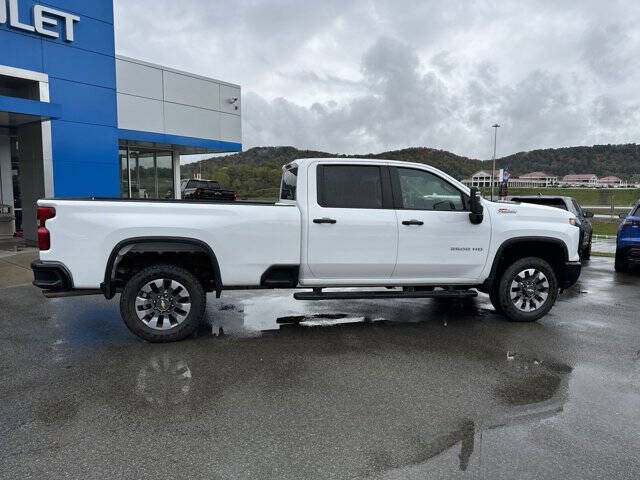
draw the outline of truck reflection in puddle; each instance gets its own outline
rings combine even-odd
[[[281,412],[289,397],[302,390],[307,391],[309,403],[305,422],[312,431],[325,431],[325,437],[317,440],[323,448],[328,444],[352,455],[363,477],[403,477],[408,470],[430,472],[432,460],[441,457],[440,467],[451,449],[457,448],[455,468],[466,472],[480,455],[483,432],[521,424],[530,424],[560,414],[568,397],[568,382],[573,368],[560,363],[528,357],[512,352],[492,352],[491,363],[498,365],[498,375],[484,385],[472,386],[469,378],[459,378],[459,385],[440,384],[436,375],[432,388],[440,391],[441,402],[451,401],[455,408],[445,410],[435,421],[426,413],[438,405],[415,403],[410,410],[397,411],[398,405],[386,405],[390,409],[385,418],[371,424],[363,431],[354,431],[337,421],[342,416],[336,411],[330,416],[313,415],[314,403],[326,399],[325,395],[345,396],[336,402],[335,409],[359,416],[363,407],[377,404],[382,391],[354,391],[352,395],[344,391],[317,392],[308,378],[312,373],[292,359],[291,363],[268,352],[258,359],[250,356],[258,344],[277,342],[284,337],[277,332],[267,338],[246,339],[232,345],[246,358],[246,364],[222,371],[217,370],[204,360],[207,349],[204,343],[194,342],[200,349],[188,353],[178,350],[151,355],[139,369],[134,392],[158,414],[172,415],[178,412],[180,403],[205,403],[216,397],[216,419],[212,419],[214,425],[225,417],[238,420],[238,406],[228,402],[241,392],[238,385],[252,385],[249,389],[255,397],[244,405],[246,415],[252,418],[250,443],[274,431],[287,430],[274,413],[273,418],[255,417],[259,411]],[[316,325],[322,323],[334,330],[350,329],[369,320],[342,314],[317,315],[280,317],[276,323],[290,326],[311,323],[311,333],[321,335],[326,329]],[[421,385],[412,385],[408,371],[406,387],[398,395],[407,394],[416,399],[420,398]],[[490,403],[469,408],[469,399],[475,395],[483,395],[488,387],[487,398],[493,399]],[[366,370],[354,374],[354,385],[358,385],[358,375],[366,376]],[[309,351],[309,362],[322,361]],[[454,352],[450,352],[450,361],[461,361]],[[436,366],[427,362],[423,367],[428,371]],[[232,456],[244,456],[249,452],[234,452]],[[290,421],[296,424],[295,413],[291,413]],[[292,441],[281,438],[283,447]],[[216,385],[216,393],[208,390],[211,385]],[[409,422],[403,434],[402,422]],[[296,359],[301,351],[290,352]],[[254,402],[262,407],[254,412]],[[280,393],[273,397],[273,389]],[[385,325],[393,329],[398,326]]]
[[[190,368],[184,360],[176,360],[168,351],[157,355],[153,355],[139,370],[135,386],[135,393],[146,400],[149,404],[159,407],[177,405],[183,402],[188,397],[191,386],[192,374]]]
[[[568,381],[572,368],[566,365],[552,364],[517,357],[514,370],[495,392],[505,408],[500,411],[475,418],[467,418],[451,421],[455,426],[448,432],[440,433],[425,440],[416,439],[412,448],[403,449],[404,455],[393,454],[383,450],[373,452],[371,462],[376,473],[393,473],[392,478],[401,478],[403,469],[411,468],[413,472],[423,466],[428,469],[426,463],[459,444],[458,467],[461,471],[466,471],[475,448],[476,438],[482,443],[482,432],[512,426],[531,423],[555,416],[561,413],[568,398]]]

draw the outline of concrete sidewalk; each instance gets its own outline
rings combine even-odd
[[[33,279],[33,274],[30,268],[30,263],[39,257],[37,248],[26,246],[21,239],[9,239],[7,240],[0,240],[0,288],[29,284]]]

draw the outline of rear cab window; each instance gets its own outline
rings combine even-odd
[[[296,200],[297,186],[298,167],[294,165],[289,165],[284,168],[281,185],[280,200]]]
[[[212,189],[220,189],[220,185],[216,181],[196,180],[189,180],[189,182],[187,188],[191,188]]]

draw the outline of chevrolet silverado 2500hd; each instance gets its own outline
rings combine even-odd
[[[490,202],[445,173],[426,165],[394,161],[343,159],[300,159],[283,167],[280,198],[276,204],[158,200],[82,199],[47,199],[38,201],[40,259],[32,264],[35,285],[44,289],[47,297],[100,293],[111,299],[119,292],[121,313],[127,328],[152,343],[179,340],[193,333],[204,315],[207,291],[220,296],[224,290],[254,288],[301,288],[293,297],[302,300],[369,298],[463,298],[477,295],[477,291],[488,293],[495,308],[513,321],[535,321],[550,311],[560,291],[576,283],[581,269],[578,252],[580,234],[573,213],[544,206]]]

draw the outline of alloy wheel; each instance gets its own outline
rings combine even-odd
[[[136,297],[135,304],[136,313],[139,319],[149,327],[156,330],[168,330],[182,323],[187,317],[191,308],[191,300],[188,290],[180,283],[174,280],[163,278],[152,280],[145,284],[139,291]]]
[[[526,312],[533,312],[543,306],[549,295],[549,281],[545,274],[539,270],[531,268],[522,271],[515,276],[511,284],[510,291],[510,298],[516,308],[521,311]]]

